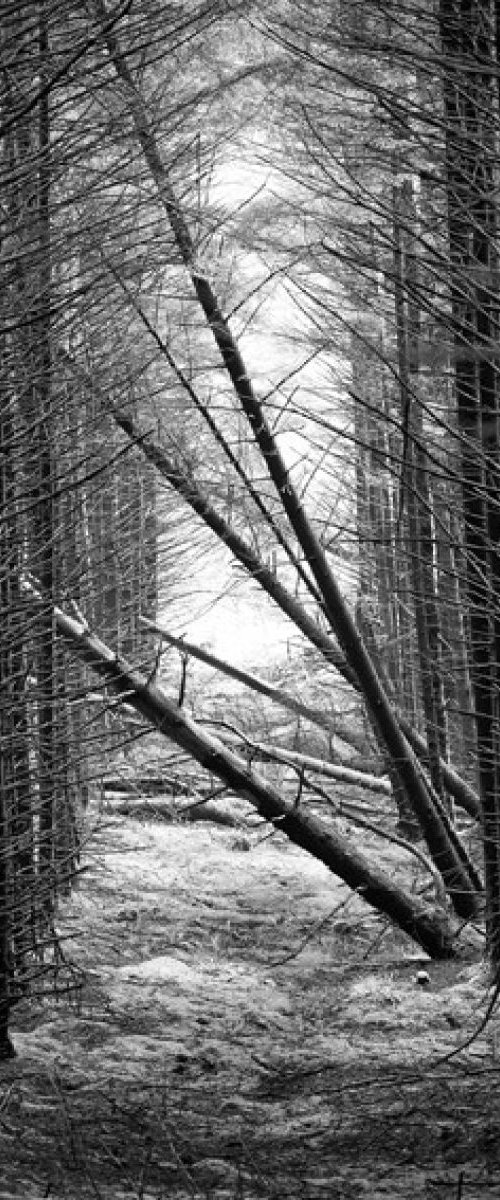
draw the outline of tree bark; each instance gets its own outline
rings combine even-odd
[[[446,123],[446,161],[450,263],[450,289],[455,349],[455,381],[459,429],[461,436],[468,600],[471,637],[471,677],[475,703],[484,849],[488,949],[493,964],[500,965],[500,486],[498,348],[500,329],[500,300],[498,284],[498,60],[496,54],[495,10],[489,0],[473,0],[466,6],[454,0],[440,0],[439,25],[444,65],[443,87]]]
[[[34,496],[33,527],[38,574],[45,596],[53,598],[54,584],[56,525],[53,495],[54,485],[54,436],[52,406],[52,328],[51,307],[52,285],[51,246],[51,161],[49,95],[44,93],[40,98],[38,114],[38,133],[39,155],[37,190],[37,209],[33,216],[33,231],[38,269],[36,273],[35,298],[31,315],[32,363],[32,403],[37,422],[37,438],[36,459],[38,474]],[[56,849],[55,827],[56,815],[56,797],[60,781],[56,764],[56,716],[57,658],[51,607],[49,603],[46,613],[46,620],[39,639],[37,662],[40,812],[40,872],[42,876],[43,907],[49,918],[55,896]],[[38,29],[40,75],[45,82],[48,69],[48,38],[46,0],[39,0]]]
[[[421,405],[417,389],[419,317],[415,299],[417,279],[415,236],[416,215],[412,187],[408,179],[402,186],[394,188],[394,280],[399,382],[403,431],[403,446],[401,492],[407,515],[407,552],[411,575],[417,639],[420,688],[428,748],[427,765],[432,784],[442,800],[446,798],[441,762],[448,758],[444,695],[441,665],[441,645],[439,611],[436,592],[432,522],[432,503],[423,445],[424,434]]]

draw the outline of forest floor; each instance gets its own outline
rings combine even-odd
[[[282,1198],[475,1200],[500,1196],[500,1023],[497,1016],[468,1049],[445,1064],[439,1060],[458,1047],[479,1025],[487,994],[479,958],[434,964],[353,896],[317,862],[256,822],[250,830],[167,822],[139,808],[125,816],[110,806],[88,847],[85,870],[71,899],[64,903],[59,928],[64,952],[84,973],[75,992],[17,1006],[11,1032],[18,1057],[0,1065],[0,1197],[156,1200]],[[391,845],[384,854],[388,869],[402,869],[402,851]],[[422,987],[417,977],[425,969],[430,981]]]

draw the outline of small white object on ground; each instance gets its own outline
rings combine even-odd
[[[423,987],[427,987],[430,982],[430,977],[427,971],[421,970],[417,973],[416,982],[419,986]]]

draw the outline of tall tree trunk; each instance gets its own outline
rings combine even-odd
[[[440,524],[438,530],[438,587],[444,649],[444,682],[447,706],[449,713],[450,759],[457,764],[457,769],[477,785],[477,751],[469,659],[470,641],[467,614],[467,602],[463,580],[462,523],[460,519],[461,501],[454,483],[440,498]]]
[[[471,0],[466,6],[455,0],[440,0],[439,19],[444,68],[443,86],[446,124],[446,158],[450,260],[450,286],[455,349],[455,377],[459,430],[461,435],[463,489],[469,613],[471,636],[471,673],[476,716],[487,904],[487,942],[492,963],[500,965],[500,468],[498,350],[500,332],[497,241],[498,125],[498,63],[496,55],[495,9],[490,0]]]
[[[0,508],[3,516],[0,525],[0,680],[2,692],[0,699],[0,1059],[8,1056],[8,1032],[12,970],[11,952],[12,938],[12,869],[13,853],[11,819],[13,796],[12,732],[9,693],[13,685],[11,646],[12,631],[11,627],[12,599],[10,592],[11,577],[16,563],[18,549],[15,538],[9,459],[5,448],[8,443],[9,425],[4,398],[0,403]],[[1,396],[6,396],[6,381],[3,375],[4,357],[2,352],[0,367],[3,376],[0,380]]]
[[[398,815],[397,828],[400,835],[406,840],[413,842],[417,842],[421,836],[420,826],[416,818],[413,807],[409,802],[407,794],[403,788],[397,771],[391,758],[386,754],[383,755],[387,772],[391,781],[392,792]],[[360,602],[357,607],[356,616],[358,627],[367,647],[382,684],[389,684],[379,651],[372,625]],[[381,738],[377,738],[379,745]]]
[[[445,798],[441,761],[447,759],[448,751],[441,656],[440,623],[435,581],[434,540],[432,525],[432,501],[425,458],[422,410],[417,389],[419,320],[415,297],[417,290],[415,247],[416,215],[412,185],[407,181],[394,189],[394,227],[395,305],[398,351],[398,371],[403,425],[402,498],[405,502],[408,522],[408,555],[410,566],[419,657],[420,686],[428,747],[428,767],[432,783],[441,799]]]
[[[355,405],[356,470],[357,492],[357,530],[360,561],[356,623],[383,686],[390,680],[390,694],[398,696],[399,702],[407,696],[406,682],[410,657],[407,645],[401,646],[398,640],[398,609],[399,575],[396,571],[395,527],[392,498],[392,473],[388,456],[386,420],[380,420],[380,411],[386,412],[388,401],[383,395],[383,384],[378,356],[368,349],[363,325],[363,338],[354,337],[351,352]],[[375,736],[391,780],[393,795],[398,814],[398,831],[408,840],[418,840],[421,833],[414,811],[391,758],[387,754],[376,727]],[[384,665],[370,615],[375,605],[388,647],[388,654],[384,654]]]
[[[32,208],[31,238],[35,264],[33,284],[34,292],[29,319],[31,383],[30,410],[36,424],[35,469],[37,478],[32,481],[33,569],[39,579],[48,603],[39,631],[37,660],[40,820],[40,868],[44,910],[50,915],[54,898],[55,800],[57,773],[55,703],[57,668],[53,619],[51,603],[54,597],[54,550],[56,533],[53,494],[54,479],[53,450],[51,314],[52,273],[51,264],[51,216],[50,212],[51,164],[49,96],[41,94],[38,111],[38,174],[35,203]],[[39,66],[41,80],[46,79],[48,71],[48,40],[46,0],[39,0],[38,10]]]

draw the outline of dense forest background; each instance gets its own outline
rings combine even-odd
[[[56,919],[85,860],[85,842],[110,781],[126,768],[140,785],[153,769],[148,740],[154,732],[154,772],[160,788],[213,801],[235,797],[316,859],[434,959],[453,959],[464,926],[483,938],[494,1005],[500,983],[500,851],[499,102],[499,10],[490,0],[265,4],[6,0],[0,7],[0,287],[0,1057],[14,1054],[9,1032],[12,1009],[34,986],[50,989],[64,959]],[[383,863],[388,843],[419,863],[419,889]],[[339,783],[356,787],[356,800],[340,801]],[[381,854],[362,844],[374,834]]]

